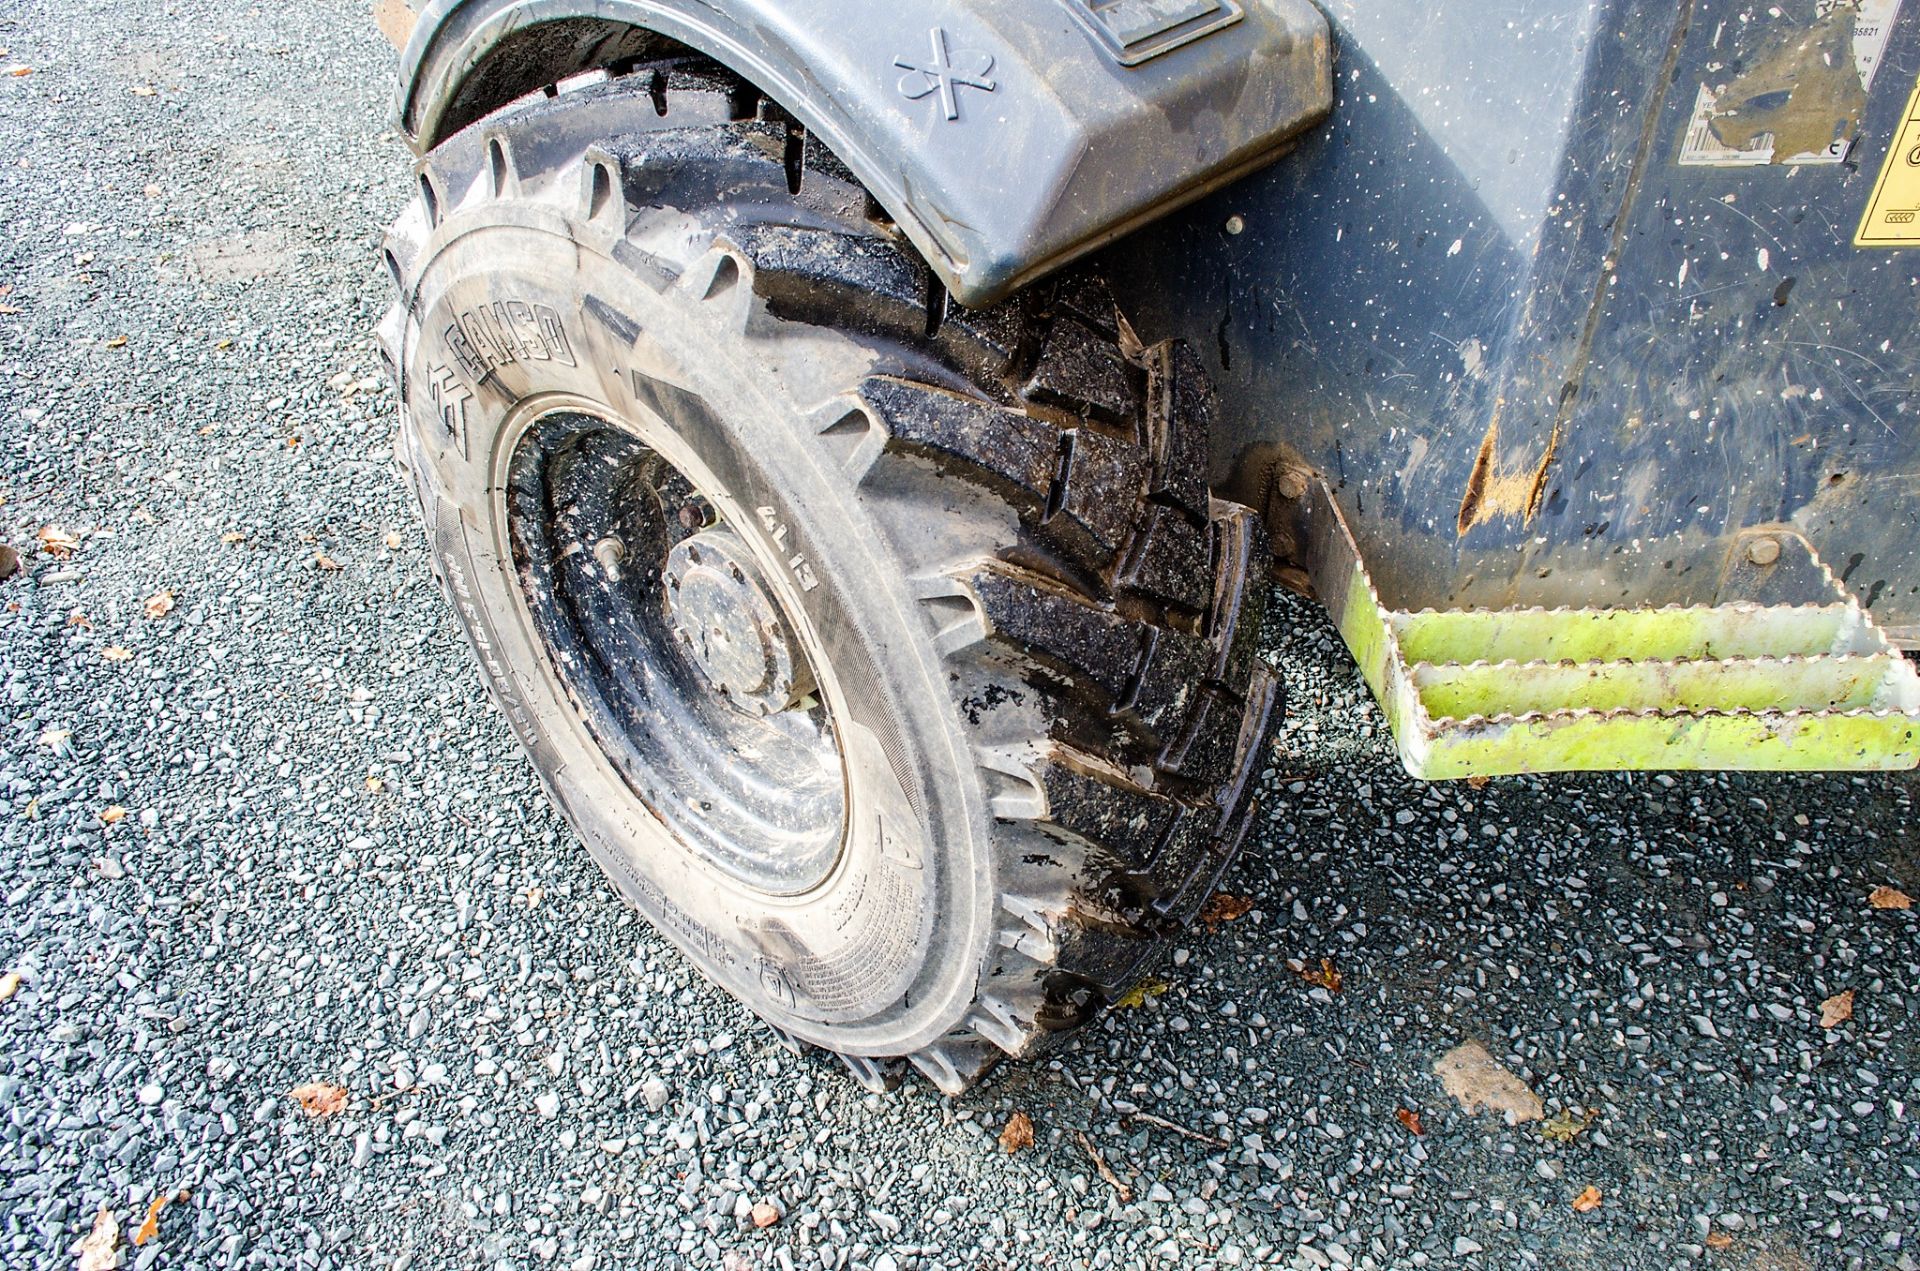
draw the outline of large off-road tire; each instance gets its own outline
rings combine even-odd
[[[932,277],[837,162],[746,86],[705,63],[677,62],[514,104],[452,138],[419,165],[419,194],[392,230],[387,258],[400,298],[381,330],[404,400],[400,450],[422,506],[437,570],[496,700],[556,801],[615,884],[704,971],[789,1037],[836,1051],[869,1086],[890,1084],[910,1061],[946,1092],[960,1091],[1001,1055],[1027,1056],[1123,990],[1206,898],[1240,842],[1280,691],[1257,653],[1268,560],[1254,514],[1210,497],[1204,472],[1211,391],[1182,347],[1138,344],[1093,271],[1081,269],[985,312],[950,308]]]

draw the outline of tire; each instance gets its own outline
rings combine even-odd
[[[399,453],[421,504],[437,572],[495,699],[556,802],[617,888],[705,972],[791,1040],[835,1051],[869,1088],[890,1087],[910,1064],[952,1095],[1002,1056],[1031,1057],[1127,988],[1204,901],[1240,844],[1281,691],[1258,654],[1268,550],[1253,512],[1210,497],[1204,475],[1212,392],[1184,347],[1138,343],[1093,270],[1084,267],[983,312],[950,307],[929,273],[830,154],[747,87],[709,64],[682,60],[511,105],[449,140],[419,164],[420,193],[392,229],[385,255],[400,297],[380,329],[403,399]],[[680,640],[691,622],[670,551],[688,533],[728,535],[735,579],[776,601],[784,635],[819,686],[770,718],[840,762],[840,805],[830,779],[783,784],[759,747],[700,735],[712,701],[656,709],[635,685],[722,684],[711,660],[676,668],[655,629],[664,610]],[[672,528],[679,480],[699,490]],[[615,522],[641,538],[594,539]],[[723,705],[745,712],[738,684]]]

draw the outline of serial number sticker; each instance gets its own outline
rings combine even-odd
[[[1700,83],[1677,160],[1681,166],[1745,167],[1771,165],[1838,164],[1846,160],[1903,0],[1803,0],[1769,9],[1771,20],[1762,19],[1743,32],[1744,23],[1720,23],[1712,36],[1710,69],[1730,74],[1729,83]]]
[[[1903,247],[1920,245],[1920,81],[1918,81],[1904,111],[1854,239],[1856,247]]]

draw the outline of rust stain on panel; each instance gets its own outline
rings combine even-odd
[[[1500,471],[1498,458],[1499,422],[1497,415],[1490,423],[1475,459],[1458,513],[1457,533],[1464,536],[1472,527],[1503,515],[1520,517],[1526,525],[1531,523],[1544,497],[1548,476],[1560,440],[1560,426],[1556,424],[1539,461],[1532,469],[1513,473]]]

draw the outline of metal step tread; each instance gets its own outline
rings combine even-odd
[[[1872,770],[1920,766],[1920,675],[1797,534],[1777,532],[1791,546],[1790,575],[1733,579],[1722,591],[1749,585],[1771,602],[1721,595],[1711,604],[1634,608],[1399,610],[1383,605],[1330,491],[1323,484],[1308,498],[1309,573],[1392,726],[1404,765],[1416,776],[1429,779],[1549,771],[1652,769]]]
[[[1593,713],[1797,713],[1851,711],[1891,713],[1920,709],[1920,680],[1898,655],[1879,653],[1650,660],[1411,662],[1408,672],[1420,701],[1435,722],[1506,721],[1577,710]]]

